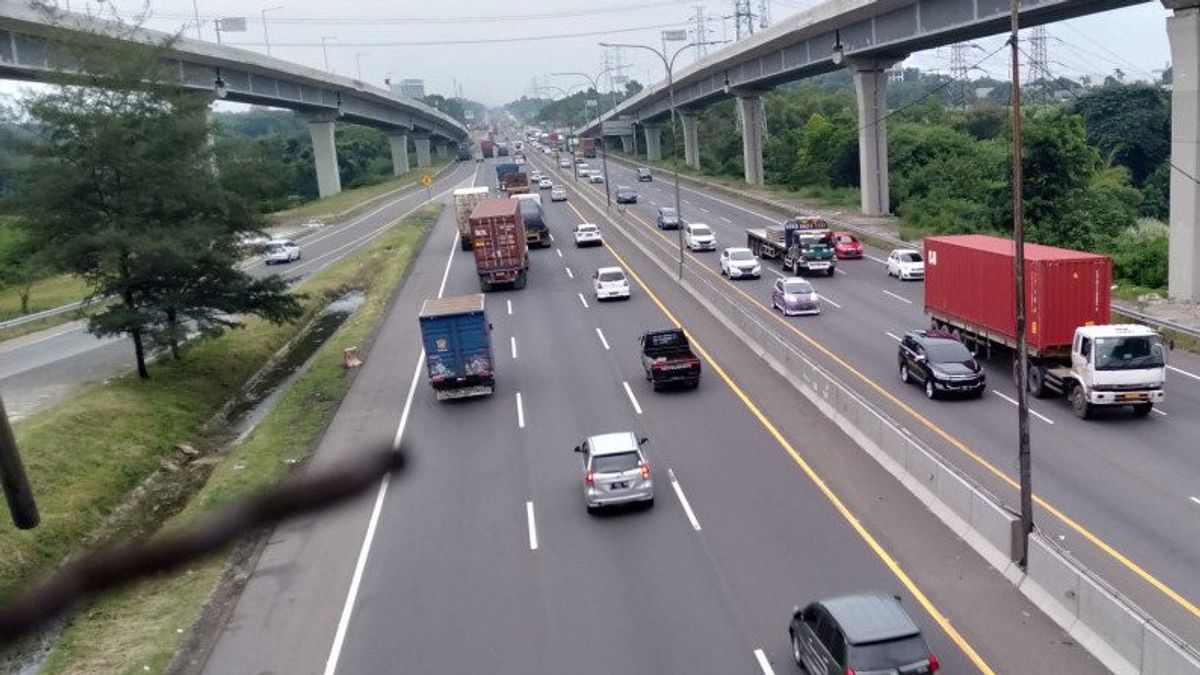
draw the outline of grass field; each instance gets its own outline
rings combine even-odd
[[[417,168],[380,184],[343,191],[333,196],[308,202],[294,208],[272,214],[270,217],[273,222],[298,222],[309,218],[331,216],[345,211],[357,205],[411,183],[417,183],[423,174],[434,174],[448,162],[435,160],[430,167]]]

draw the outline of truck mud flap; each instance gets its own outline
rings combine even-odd
[[[494,390],[493,386],[485,385],[445,390],[438,390],[436,393],[437,400],[441,401],[446,400],[451,400],[481,396],[488,396],[492,395]]]

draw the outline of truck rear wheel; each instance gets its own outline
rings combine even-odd
[[[527,281],[527,277],[525,272],[521,272],[514,281],[513,285],[514,289],[522,289],[526,287]]]
[[[468,251],[472,250],[472,245],[471,240],[465,237],[460,237],[460,245],[462,251]]]
[[[1153,402],[1146,402],[1132,405],[1133,414],[1137,417],[1144,417],[1150,414],[1153,408]]]
[[[482,292],[488,292],[492,290],[491,284],[484,278],[482,276],[480,279],[480,287]]]
[[[1045,379],[1046,373],[1044,368],[1040,366],[1030,364],[1027,380],[1027,388],[1029,393],[1035,398],[1044,398],[1045,394]]]
[[[1088,400],[1085,392],[1082,386],[1077,385],[1071,390],[1070,399],[1072,409],[1076,416],[1082,419],[1089,419],[1092,414],[1092,407]]]

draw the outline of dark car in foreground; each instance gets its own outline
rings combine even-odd
[[[658,211],[657,222],[659,229],[666,230],[673,230],[679,228],[681,222],[678,213],[674,207],[660,207]]]
[[[916,382],[923,385],[927,397],[931,399],[950,394],[958,394],[976,398],[982,396],[986,385],[986,377],[982,368],[973,355],[962,343],[951,334],[943,331],[910,331],[901,340],[898,357],[900,378],[904,383]]]
[[[863,593],[815,601],[802,610],[797,607],[793,611],[788,630],[793,660],[809,675],[885,674],[890,675],[935,675],[940,667],[919,629],[902,607],[898,598],[880,593]]]
[[[637,193],[633,188],[626,186],[617,186],[615,193],[615,198],[617,203],[619,204],[630,203],[628,204],[637,203],[638,199]]]
[[[640,182],[653,182],[652,174],[650,168],[646,167],[638,167],[636,171],[637,180]]]

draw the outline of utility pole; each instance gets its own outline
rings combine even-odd
[[[1027,378],[1028,374],[1028,350],[1026,342],[1026,320],[1023,210],[1023,184],[1019,42],[1019,20],[1020,0],[1011,0],[1011,34],[1010,38],[1012,78],[1012,179],[1016,329],[1017,356],[1016,371],[1016,383],[1018,403],[1018,442],[1020,489],[1021,544],[1018,565],[1027,571],[1029,538],[1033,528],[1030,439]]]

